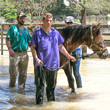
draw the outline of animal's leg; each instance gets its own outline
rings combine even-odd
[[[71,91],[75,93],[74,80],[74,79],[71,72],[70,67],[70,63],[68,64],[63,68],[65,73],[66,74],[69,85],[69,87],[73,90]]]

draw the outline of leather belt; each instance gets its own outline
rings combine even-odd
[[[12,50],[15,52],[26,52],[27,50],[20,51],[16,50]]]

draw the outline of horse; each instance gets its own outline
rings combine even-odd
[[[101,28],[100,24],[92,26],[74,26],[66,28],[60,29],[58,29],[58,30],[63,37],[64,37],[65,41],[63,44],[66,49],[70,55],[78,46],[82,45],[86,45],[89,48],[93,50],[93,52],[97,54],[98,55],[100,59],[106,59],[106,58],[108,55],[108,51],[104,42],[101,31],[100,27]],[[72,91],[75,92],[74,81],[74,79],[71,72],[70,67],[70,63],[67,64],[67,65],[63,67],[63,69],[67,77],[70,89],[71,87],[72,89]],[[60,66],[64,65],[68,60],[66,56],[64,56],[60,51]]]

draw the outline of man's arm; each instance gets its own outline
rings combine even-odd
[[[32,54],[38,66],[40,66],[40,63],[44,64],[43,63],[39,58],[38,59],[37,53],[35,49],[35,46],[33,45],[30,46]]]
[[[64,54],[68,59],[72,61],[76,61],[75,57],[74,57],[70,55],[62,44],[60,44],[59,47],[60,52]]]
[[[9,51],[10,56],[13,57],[14,57],[15,54],[11,47],[11,44],[8,37],[6,40],[6,44]]]

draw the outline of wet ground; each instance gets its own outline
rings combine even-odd
[[[77,89],[75,85],[77,95],[76,93],[75,95],[70,93],[70,89],[66,87],[68,86],[67,79],[62,69],[58,71],[58,75],[57,86],[55,90],[56,101],[54,102],[47,102],[46,95],[45,93],[44,98],[44,102],[43,106],[36,106],[35,101],[35,92],[36,90],[34,82],[33,63],[33,59],[30,53],[29,54],[30,58],[29,60],[28,73],[25,90],[22,91],[18,89],[17,85],[17,81],[16,83],[16,87],[14,88],[9,88],[9,71],[8,73],[9,60],[8,53],[4,51],[4,55],[0,55],[0,110],[110,110],[110,106],[109,108],[110,102],[110,58],[108,58],[105,60],[101,60],[97,58],[93,58],[87,59],[81,61],[80,72],[82,78],[83,88]]]

